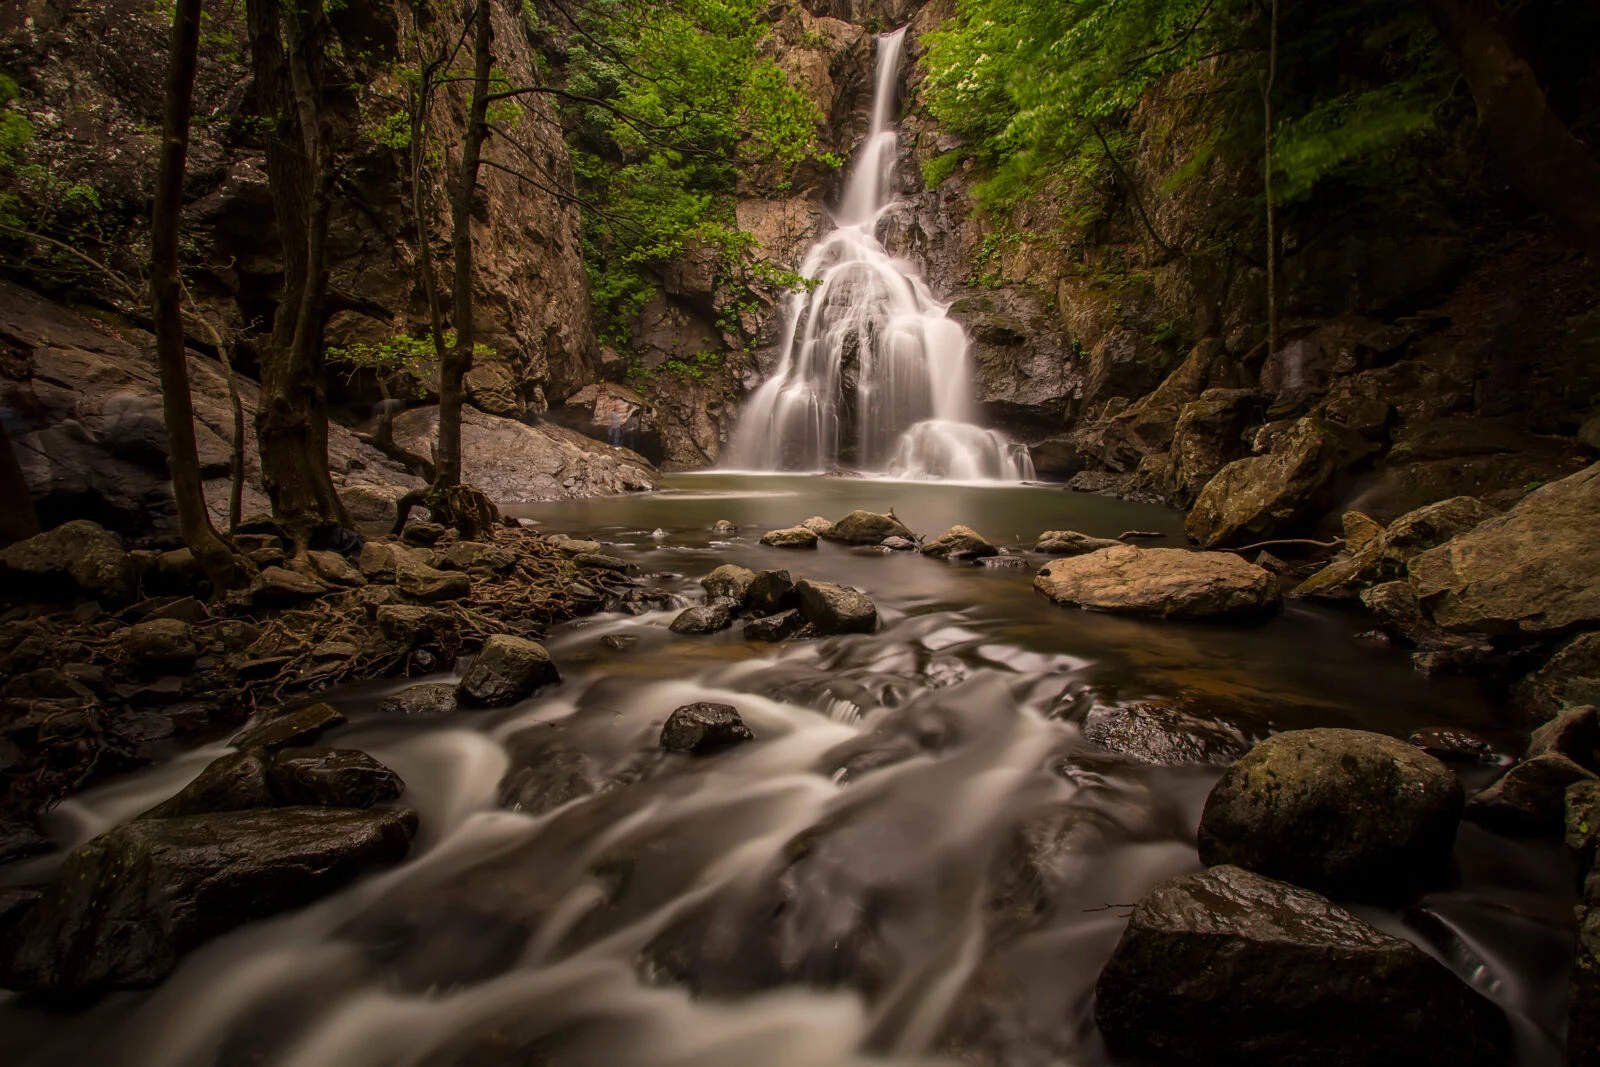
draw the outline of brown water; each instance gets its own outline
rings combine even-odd
[[[1042,529],[1071,528],[1099,537],[1150,529],[1181,545],[1178,513],[1052,489],[976,487],[775,476],[675,476],[661,494],[523,507],[546,530],[597,537],[689,601],[701,598],[698,577],[725,562],[858,586],[879,604],[879,633],[775,646],[746,644],[738,631],[684,638],[666,630],[673,613],[596,617],[555,630],[547,643],[566,681],[511,710],[398,722],[372,710],[398,683],[357,687],[334,696],[353,721],[330,741],[368,750],[403,775],[423,826],[408,864],[291,916],[252,925],[197,952],[157,991],[113,995],[87,1011],[56,1014],[17,998],[0,1004],[0,1059],[18,1064],[289,1064],[305,1067],[495,1064],[816,1067],[863,1063],[1110,1064],[1092,1024],[1092,985],[1135,899],[1156,880],[1197,868],[1193,832],[1216,768],[1159,768],[1108,755],[1084,739],[1076,724],[1091,707],[1186,694],[1233,707],[1256,730],[1349,725],[1402,735],[1422,725],[1463,725],[1512,744],[1472,683],[1421,679],[1403,654],[1358,636],[1361,619],[1292,603],[1280,617],[1253,627],[1141,622],[1055,608],[1030,590],[1037,557],[1024,569],[977,567],[826,544],[813,553],[759,547],[761,531],[860,507],[887,510],[929,536],[959,521],[1020,552]],[[1558,1065],[1567,954],[1565,862],[1554,847],[1520,845],[1465,827],[1458,844],[1457,884],[1402,913],[1362,913],[1425,946],[1512,1013],[1523,1065]],[[79,841],[173,793],[222,749],[213,745],[63,804],[52,827],[64,845]],[[758,741],[703,761],[652,755],[663,719],[676,705],[707,698],[737,705]],[[506,768],[528,762],[586,769],[623,785],[534,817],[495,806]],[[11,882],[43,875],[56,858],[0,872]],[[719,518],[742,527],[731,539],[709,532]]]

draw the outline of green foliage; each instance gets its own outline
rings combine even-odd
[[[431,376],[437,364],[437,354],[431,338],[399,334],[378,343],[357,342],[347,346],[327,346],[323,354],[329,366],[349,378],[362,371],[369,371],[384,379],[412,379],[415,384]],[[477,342],[473,347],[475,360],[493,357],[497,351],[491,346]],[[457,334],[452,330],[446,332],[443,339],[447,350],[456,344]]]
[[[952,151],[928,159],[921,166],[921,173],[925,187],[934,190],[957,170],[966,157],[961,151]]]
[[[87,250],[102,244],[103,205],[99,190],[92,183],[63,175],[45,156],[38,141],[37,132],[26,113],[19,108],[19,88],[13,80],[0,73],[0,261],[46,274],[79,274],[91,265]]]

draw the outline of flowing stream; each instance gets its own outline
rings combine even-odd
[[[817,241],[800,266],[800,275],[816,281],[815,288],[794,294],[787,314],[781,360],[774,374],[749,397],[723,464],[737,470],[827,471],[843,465],[904,478],[1017,481],[1035,475],[1026,446],[976,424],[972,373],[964,328],[948,317],[912,264],[891,258],[875,234],[880,220],[896,205],[893,177],[898,145],[895,110],[906,32],[902,29],[880,37],[872,118],[836,215],[836,228]]]
[[[1096,748],[1079,727],[1092,709],[1184,693],[1234,708],[1248,732],[1333,724],[1401,734],[1422,726],[1464,726],[1511,745],[1472,684],[1419,679],[1402,653],[1357,637],[1355,618],[1292,603],[1279,618],[1252,627],[1145,622],[1058,609],[1030,591],[1033,570],[960,565],[829,544],[798,554],[757,545],[761,531],[863,506],[894,511],[925,534],[965,521],[1005,545],[1055,527],[1111,537],[1133,527],[1180,537],[1175,512],[1040,488],[716,474],[673,477],[662,494],[525,507],[547,530],[594,536],[690,602],[703,598],[697,579],[725,562],[853,584],[875,597],[882,621],[878,633],[776,645],[746,644],[737,628],[710,637],[671,634],[672,612],[594,617],[555,629],[546,641],[565,679],[514,708],[402,720],[375,712],[379,698],[419,679],[354,687],[327,695],[352,721],[319,743],[365,749],[401,773],[422,826],[407,863],[293,914],[249,925],[194,952],[162,986],[66,1010],[15,997],[0,1000],[0,1061],[12,1065],[385,1067],[537,1064],[564,1067],[824,1067],[961,1062],[1026,1067],[1111,1064],[1092,1023],[1092,984],[1120,934],[1129,904],[1159,879],[1197,868],[1194,828],[1218,767],[1157,767]],[[1510,842],[1464,826],[1454,884],[1402,912],[1361,913],[1427,948],[1513,1015],[1523,1066],[1555,1067],[1570,943],[1570,872],[1557,845]],[[224,749],[223,738],[63,803],[50,829],[74,844],[172,794]],[[660,725],[674,707],[701,699],[737,705],[757,740],[702,760],[658,753]],[[520,765],[557,778],[578,761],[615,784],[536,815],[496,804],[502,775]],[[0,870],[5,883],[40,879],[59,854]],[[742,528],[732,537],[709,530],[724,517]]]

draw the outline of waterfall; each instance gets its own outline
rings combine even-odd
[[[903,28],[880,37],[871,123],[835,217],[835,229],[818,239],[802,262],[799,273],[817,284],[792,296],[786,319],[781,360],[775,373],[749,397],[727,454],[726,465],[734,469],[824,471],[843,465],[904,478],[1017,481],[1034,477],[1027,447],[974,423],[973,375],[965,332],[934,297],[913,264],[892,258],[875,235],[879,222],[897,203],[893,185],[897,148],[896,97],[906,38]]]

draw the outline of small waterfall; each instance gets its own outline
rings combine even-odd
[[[1016,481],[1035,475],[1027,447],[974,424],[973,377],[965,333],[935,298],[913,265],[891,257],[876,236],[877,223],[896,203],[892,185],[897,151],[896,98],[905,40],[904,28],[879,38],[875,92],[871,124],[835,217],[836,229],[819,239],[802,262],[799,273],[818,282],[813,290],[792,296],[786,322],[781,361],[775,374],[750,396],[727,454],[726,466],[747,470],[825,471],[844,465],[905,478]]]

